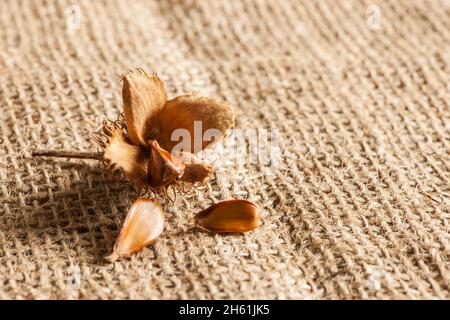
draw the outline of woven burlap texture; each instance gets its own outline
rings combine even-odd
[[[449,298],[450,131],[450,5],[449,1],[332,1],[119,1],[70,1],[1,1],[0,8],[0,155],[0,298],[55,298],[236,299],[259,298],[266,299]],[[177,199],[173,206],[166,206],[169,227],[156,243],[130,259],[110,264],[103,260],[110,252],[130,204],[137,196],[137,191],[122,178],[102,171],[94,161],[31,158],[32,149],[96,150],[89,137],[104,118],[115,119],[122,110],[120,74],[133,67],[142,67],[149,72],[156,72],[165,81],[170,98],[189,91],[225,99],[236,109],[236,128],[278,129],[281,135],[281,163],[274,174],[261,174],[260,163],[219,171],[206,186]],[[213,235],[196,230],[191,223],[191,215],[217,201],[232,198],[249,198],[264,207],[259,229],[244,235]]]

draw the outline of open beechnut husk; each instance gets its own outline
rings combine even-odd
[[[168,100],[164,82],[154,74],[147,74],[142,68],[127,71],[122,77],[123,85],[122,91],[124,111],[115,121],[104,120],[99,130],[93,133],[93,139],[100,148],[101,152],[90,152],[47,150],[33,151],[32,156],[45,156],[99,160],[106,170],[119,171],[140,189],[139,195],[149,194],[156,198],[160,196],[168,199],[168,205],[175,201],[169,196],[168,189],[173,186],[174,197],[177,189],[185,193],[185,187],[205,184],[213,173],[213,167],[196,156],[198,152],[220,139],[225,137],[226,131],[234,126],[234,115],[232,109],[226,102],[213,98],[192,94],[184,95]],[[111,255],[107,258],[111,261],[131,256],[155,241],[162,233],[166,224],[164,210],[158,199],[138,198],[129,209]],[[194,216],[193,221],[202,230],[219,233],[241,233],[253,230],[257,225],[262,210],[257,205],[247,200],[228,200],[216,203]],[[178,129],[188,130],[191,139],[187,144],[193,152],[183,151],[171,152],[179,141],[172,141],[172,133]],[[209,129],[215,130],[215,139],[196,141],[194,131],[196,121],[201,123],[201,137]]]

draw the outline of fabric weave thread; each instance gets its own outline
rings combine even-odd
[[[0,3],[0,183],[0,299],[44,298],[261,299],[450,298],[449,228],[450,192],[450,5],[445,1],[376,1],[381,13],[380,28],[373,31],[367,24],[369,1],[273,1],[267,0],[239,1],[75,1],[13,0]],[[120,74],[135,66],[160,75],[172,97],[189,91],[219,97],[234,105],[238,128],[278,128],[282,134],[282,165],[274,176],[261,176],[258,165],[250,164],[239,170],[218,171],[213,181],[167,207],[170,230],[166,230],[156,244],[128,260],[108,265],[102,258],[110,252],[129,205],[137,196],[136,190],[119,177],[103,172],[94,161],[30,158],[33,149],[95,150],[88,138],[104,118],[114,119],[122,110]],[[231,198],[249,198],[265,208],[260,228],[248,234],[223,236],[199,232],[190,223],[190,216],[214,202]],[[70,20],[73,9],[79,10],[79,22]]]

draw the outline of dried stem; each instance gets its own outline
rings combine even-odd
[[[47,157],[57,157],[68,158],[87,159],[102,160],[103,158],[103,152],[82,152],[74,151],[52,150],[35,150],[37,151],[33,151],[31,155],[34,157],[44,156]]]

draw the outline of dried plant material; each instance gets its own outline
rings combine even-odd
[[[104,120],[102,130],[93,134],[95,140],[102,149],[102,153],[55,151],[48,150],[32,152],[36,156],[66,157],[101,160],[110,169],[120,170],[128,179],[145,191],[162,192],[164,196],[168,196],[167,191],[168,187],[173,184],[178,184],[183,187],[187,184],[195,185],[206,183],[214,170],[211,166],[195,157],[195,153],[224,137],[227,130],[234,126],[234,115],[230,106],[225,102],[217,99],[196,95],[183,95],[168,101],[164,84],[155,74],[149,75],[140,68],[130,71],[122,77],[123,83],[122,91],[124,106],[123,117],[113,122]],[[183,150],[177,157],[170,153],[176,150]]]
[[[122,91],[124,107],[124,114],[129,138],[134,145],[146,145],[149,133],[152,127],[156,125],[157,117],[167,100],[166,91],[164,84],[155,74],[149,75],[141,69],[136,69],[130,71],[123,76],[123,86]]]
[[[100,132],[94,135],[95,140],[103,150],[103,161],[109,169],[121,171],[129,180],[139,186],[147,185],[147,169],[148,157],[141,147],[130,144],[120,125],[116,121],[115,123],[104,121]]]
[[[112,262],[120,258],[126,258],[139,251],[153,242],[163,232],[165,225],[165,214],[159,202],[155,200],[140,198],[134,202],[128,212],[121,230],[114,246],[113,252],[107,259]]]
[[[174,156],[167,151],[161,148],[156,140],[152,140],[149,144],[151,148],[150,153],[150,157],[148,161],[147,173],[148,175],[148,185],[152,188],[164,187],[172,183],[179,177],[182,175],[186,167],[182,159]]]
[[[194,217],[195,223],[201,228],[210,232],[229,233],[241,233],[250,231],[256,228],[260,216],[261,210],[258,206],[251,202],[246,200],[229,200],[217,203],[202,211]]]
[[[172,133],[177,129],[186,129],[190,133],[191,145],[190,152],[196,153],[203,149],[214,141],[208,141],[203,138],[204,133],[209,129],[216,129],[224,137],[226,130],[234,127],[234,115],[231,107],[225,102],[217,99],[196,95],[182,95],[166,102],[164,107],[159,116],[157,126],[152,128],[151,135],[156,138],[163,148],[170,151],[180,142],[172,140]],[[201,128],[200,132],[194,132],[194,121],[201,121]],[[195,138],[198,142],[198,147],[195,143]]]
[[[186,152],[180,152],[178,156],[182,159],[186,166],[183,174],[181,178],[180,178],[182,182],[193,184],[203,184],[207,182],[209,178],[213,171],[213,167],[200,159],[192,153]]]

